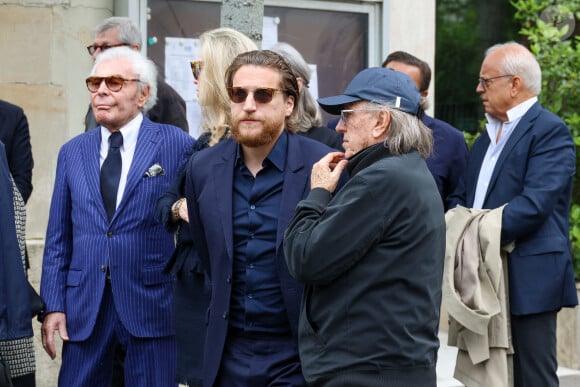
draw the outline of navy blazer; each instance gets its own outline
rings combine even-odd
[[[558,310],[562,307],[574,306],[578,304],[571,258],[569,239],[569,217],[572,189],[572,180],[575,173],[575,146],[569,129],[561,119],[536,103],[526,113],[514,129],[495,166],[483,204],[483,208],[494,209],[506,204],[502,219],[502,245],[515,241],[515,249],[510,253],[508,262],[510,302],[511,314],[524,315]],[[456,191],[449,200],[450,209],[460,204],[472,208],[480,168],[490,142],[489,135],[483,134],[473,143],[466,171]]]
[[[212,285],[212,297],[208,313],[208,326],[204,360],[204,386],[212,386],[218,372],[227,334],[232,286],[233,254],[232,198],[234,165],[236,158],[236,141],[227,139],[208,149],[194,154],[188,166],[186,181],[186,194],[190,223],[194,244],[198,249],[201,258],[209,268]],[[297,203],[306,197],[310,190],[310,177],[312,165],[328,153],[335,150],[313,140],[289,133],[287,155],[280,213],[277,229],[277,250],[276,259],[281,288],[293,335],[297,339],[299,310],[303,287],[289,273],[283,250],[284,231],[293,217]]]
[[[130,168],[123,197],[110,222],[107,216],[100,191],[100,166],[99,153],[101,141],[100,127],[75,137],[64,145],[59,152],[56,176],[47,231],[42,271],[41,294],[47,305],[47,312],[62,312],[66,313],[67,331],[72,341],[84,340],[90,336],[96,321],[106,283],[107,266],[110,267],[111,285],[117,312],[122,323],[131,335],[141,337],[161,337],[173,334],[172,294],[174,276],[163,271],[174,249],[173,237],[155,217],[156,202],[173,181],[181,165],[185,162],[194,140],[187,134],[176,127],[155,123],[144,117],[138,136],[134,155]],[[163,167],[163,172],[151,177],[145,174],[154,163]]]
[[[23,110],[17,106],[0,100],[0,140],[5,144],[6,156],[10,171],[15,183],[25,202],[27,202],[32,192],[32,177],[33,161],[28,122]]]
[[[13,192],[13,188],[3,143],[0,140],[0,266],[0,341],[13,340],[33,336],[28,289],[15,227]]]

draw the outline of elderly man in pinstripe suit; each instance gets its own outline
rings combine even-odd
[[[101,125],[67,142],[60,150],[45,247],[41,286],[41,293],[47,304],[47,314],[42,327],[43,346],[52,359],[56,356],[54,335],[57,331],[64,342],[58,386],[107,386],[111,383],[113,348],[118,342],[126,349],[125,370],[125,384],[132,386],[175,386],[175,347],[171,302],[173,278],[163,270],[174,248],[172,237],[154,217],[156,200],[169,186],[193,145],[193,139],[178,128],[151,122],[144,114],[156,101],[156,72],[154,64],[137,52],[125,47],[109,49],[99,56],[87,81],[92,107]]]

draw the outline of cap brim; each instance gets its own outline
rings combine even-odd
[[[323,98],[318,99],[318,102],[322,109],[328,113],[334,115],[340,115],[343,106],[349,103],[355,102],[360,100],[362,98],[345,95],[341,95]]]

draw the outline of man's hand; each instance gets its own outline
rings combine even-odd
[[[335,189],[342,173],[348,162],[347,160],[344,160],[344,153],[340,152],[332,152],[323,157],[323,158],[313,165],[311,176],[311,189],[318,188],[322,188],[327,190],[332,193]]]
[[[48,355],[53,359],[56,357],[56,351],[54,341],[54,335],[55,331],[58,331],[60,336],[63,341],[68,341],[69,339],[67,332],[66,325],[66,315],[61,312],[54,312],[46,315],[41,328],[42,342],[44,348]]]
[[[188,211],[187,202],[186,200],[183,200],[179,208],[179,214],[181,219],[188,223],[189,223]]]

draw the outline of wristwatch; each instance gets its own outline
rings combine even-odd
[[[179,212],[179,210],[185,198],[180,198],[173,204],[171,208],[172,218],[176,221],[181,219]]]

